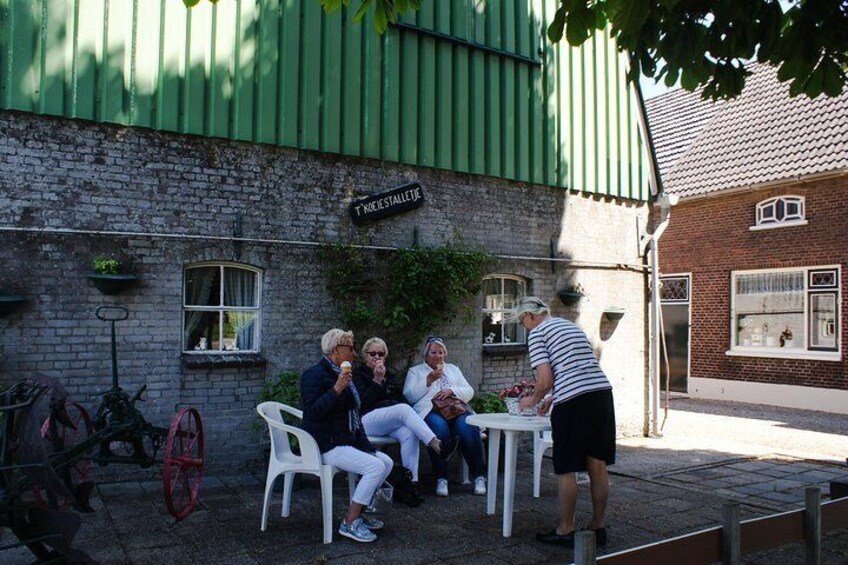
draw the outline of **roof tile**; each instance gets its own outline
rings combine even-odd
[[[743,92],[738,98],[728,101],[701,100],[701,89],[691,93],[681,89],[674,90],[646,101],[648,116],[665,191],[683,196],[689,196],[781,180],[798,176],[848,168],[848,89],[837,97],[820,96],[812,100],[803,95],[791,98],[788,93],[788,83],[779,83],[775,67],[763,64],[756,64]]]

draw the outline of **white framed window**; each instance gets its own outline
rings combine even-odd
[[[728,354],[748,354],[757,356],[840,359],[840,318],[841,290],[840,286],[841,270],[840,266],[825,266],[731,272],[731,348]]]
[[[806,225],[805,212],[805,200],[803,196],[786,195],[775,197],[759,202],[756,206],[756,224],[749,229],[755,230],[802,225]]]
[[[482,340],[483,346],[500,346],[520,344],[526,344],[526,330],[516,322],[507,323],[504,318],[512,309],[515,301],[527,295],[527,279],[518,276],[505,274],[495,274],[484,277],[483,283],[484,303],[483,307]]]
[[[228,353],[257,352],[259,348],[259,323],[261,296],[261,270],[236,263],[208,262],[188,266],[184,269],[183,296],[183,341],[182,348],[185,353]]]

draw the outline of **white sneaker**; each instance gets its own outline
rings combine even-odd
[[[482,476],[478,476],[475,480],[474,489],[474,495],[486,495],[487,493],[486,479]]]
[[[447,497],[449,494],[448,487],[448,483],[447,479],[437,479],[436,490],[436,495],[438,496]]]

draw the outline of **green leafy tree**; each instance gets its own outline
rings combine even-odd
[[[610,24],[619,50],[628,52],[631,58],[630,79],[637,80],[640,74],[659,79],[663,77],[668,87],[679,81],[690,92],[703,85],[705,98],[730,98],[741,94],[752,60],[779,67],[778,76],[781,81],[791,80],[790,94],[794,96],[803,93],[812,98],[822,94],[837,96],[842,92],[848,79],[848,3],[844,0],[802,0],[790,3],[786,12],[777,0],[720,0],[707,2],[702,0],[609,0],[599,1],[563,0],[547,32],[551,42],[559,42],[564,34],[569,45],[581,45],[596,30]]]

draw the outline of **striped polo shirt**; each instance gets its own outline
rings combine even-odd
[[[572,322],[561,318],[550,316],[529,333],[528,342],[531,368],[547,363],[551,365],[553,377],[553,403],[559,404],[582,394],[593,391],[611,389],[611,384],[601,369],[586,334]]]

